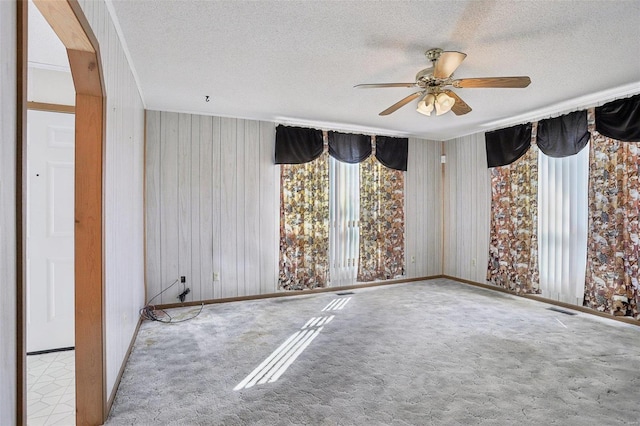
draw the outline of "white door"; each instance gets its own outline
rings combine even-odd
[[[27,352],[64,348],[74,346],[74,156],[74,129],[75,115],[29,110],[27,120],[28,125],[27,140],[27,237],[26,245],[27,257],[26,273],[27,293]]]

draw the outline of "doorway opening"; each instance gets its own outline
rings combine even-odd
[[[26,288],[27,418],[29,424],[43,424],[56,422],[75,423],[75,414],[74,257],[73,231],[74,185],[74,126],[75,118],[73,114],[29,109],[27,115],[28,131],[27,135],[26,210]]]
[[[18,281],[19,294],[23,295],[19,327],[18,357],[24,361],[19,363],[18,380],[18,421],[25,424],[28,401],[26,365],[26,352],[38,352],[37,345],[53,349],[75,347],[75,424],[103,424],[106,415],[104,343],[103,258],[103,183],[104,95],[98,43],[77,1],[34,0],[20,2],[19,51],[28,52],[26,42],[29,31],[28,8],[35,5],[64,47],[72,77],[74,92],[75,115],[54,113],[48,116],[40,111],[26,111],[28,102],[22,101],[23,114],[18,127],[29,131],[22,133],[22,198],[24,202],[21,219],[24,245],[19,254],[22,260],[23,278]],[[44,319],[68,320],[73,326],[71,347],[64,339],[68,338],[69,326],[65,332],[67,336],[57,342],[45,332],[38,337],[33,321],[38,310],[45,310]],[[53,255],[49,252],[38,268],[31,269],[29,264],[39,256],[34,249],[46,249],[48,245],[61,247],[66,244],[71,247],[72,259],[61,250]],[[55,124],[42,125],[45,148],[31,149],[35,141],[36,122],[53,118]],[[67,238],[67,242],[30,241],[36,226],[44,226],[43,238]],[[46,155],[45,166],[35,164],[37,159],[51,144],[56,154]],[[43,274],[44,290],[31,289],[36,273]],[[19,57],[28,86],[31,82],[27,72],[27,54]],[[66,286],[69,290],[69,276],[74,282],[72,295],[57,292]],[[35,296],[46,292],[45,305],[36,306]],[[73,158],[51,158],[66,149],[71,151]],[[45,201],[36,202],[30,198],[40,192],[45,194]],[[63,114],[72,126],[57,122]],[[39,219],[32,221],[30,215],[40,215]],[[36,205],[46,212],[37,212]],[[69,193],[70,183],[74,189]]]

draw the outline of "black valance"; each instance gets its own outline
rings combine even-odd
[[[595,122],[597,132],[603,135],[616,140],[630,142],[640,142],[640,94],[627,98],[614,101],[595,108]]]
[[[590,136],[587,123],[587,111],[577,111],[557,118],[542,120],[538,123],[537,136],[537,146],[543,153],[551,157],[559,158],[574,155],[581,151],[588,143]]]
[[[407,171],[408,145],[408,138],[398,138],[383,136],[376,136],[376,157],[380,163],[389,168],[403,171]]]
[[[340,161],[353,164],[358,163],[370,156],[372,151],[371,142],[371,137],[366,135],[338,133],[340,132],[329,131],[328,136],[329,154],[333,157]]]
[[[528,123],[520,125],[485,133],[485,139],[488,167],[495,167],[507,165],[512,163],[526,153],[530,146],[531,140],[531,133],[532,127],[531,123]]]
[[[275,160],[275,164],[300,164],[312,161],[321,155],[323,151],[323,135],[321,130],[307,128],[291,127],[279,125],[276,129]]]

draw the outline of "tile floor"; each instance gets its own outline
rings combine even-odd
[[[75,350],[27,356],[27,426],[54,425],[75,425]]]

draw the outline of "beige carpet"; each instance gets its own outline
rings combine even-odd
[[[550,425],[640,425],[640,327],[580,313],[573,316],[550,310],[545,304],[441,279],[422,282],[354,290],[352,295],[329,293],[204,306],[202,313],[194,320],[177,324],[143,322],[108,420],[109,425]],[[188,317],[200,308],[188,308],[170,312],[176,318]]]

